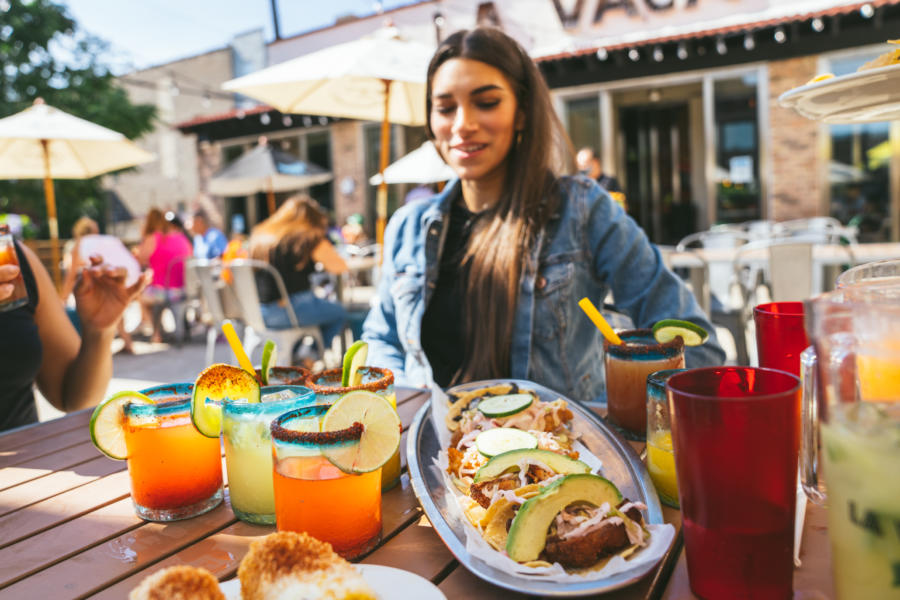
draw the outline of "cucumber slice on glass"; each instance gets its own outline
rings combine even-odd
[[[477,407],[480,412],[487,417],[492,418],[506,417],[522,411],[530,407],[534,399],[532,395],[527,393],[519,393],[488,397],[481,400]]]
[[[508,451],[519,449],[532,449],[537,447],[538,441],[536,437],[530,433],[518,429],[501,427],[484,431],[477,436],[475,442],[478,451],[489,458]]]

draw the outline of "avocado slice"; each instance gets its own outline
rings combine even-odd
[[[497,454],[478,470],[474,478],[474,483],[492,479],[498,477],[509,469],[517,467],[518,463],[524,459],[532,459],[544,464],[559,474],[590,473],[590,467],[585,463],[551,451],[538,449],[517,449]]]
[[[569,505],[578,502],[585,502],[598,506],[607,503],[614,508],[622,501],[622,495],[613,483],[600,476],[588,473],[568,475],[550,484],[539,494],[526,501],[519,510],[512,522],[507,539],[506,550],[510,558],[518,562],[537,560],[545,547],[548,530],[556,515]]]

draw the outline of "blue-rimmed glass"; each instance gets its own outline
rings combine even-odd
[[[157,404],[128,404],[124,406],[128,470],[131,480],[132,498],[136,513],[143,519],[155,521],[170,521],[188,518],[207,512],[219,504],[223,498],[221,463],[221,449],[218,439],[205,437],[194,428],[190,415],[190,401],[193,385],[188,382],[151,387],[141,392],[155,400]]]
[[[344,473],[326,458],[327,454],[359,443],[363,428],[358,423],[345,430],[333,432],[319,432],[319,421],[328,409],[328,405],[317,405],[295,410],[280,416],[271,425],[274,460],[274,483],[277,529],[306,533],[331,544],[336,552],[348,559],[359,557],[375,547],[381,535],[381,469],[361,474]]]
[[[672,444],[670,419],[666,393],[666,381],[673,375],[686,369],[668,369],[655,372],[647,377],[647,468],[661,501],[667,505],[675,508],[679,508],[677,482]]]
[[[637,329],[617,332],[624,344],[614,345],[604,339],[608,419],[622,433],[628,438],[634,440],[644,440],[647,429],[646,388],[648,376],[657,371],[684,367],[684,345],[681,337],[675,337],[671,342],[659,343],[654,339],[651,329]]]
[[[275,524],[275,507],[272,477],[273,467],[270,424],[278,416],[288,411],[315,403],[315,393],[305,387],[293,385],[274,385],[261,388],[262,403],[226,402],[223,406],[223,433],[230,500],[233,512],[242,520],[259,524]],[[265,397],[272,394],[284,394],[282,399],[265,402]]]

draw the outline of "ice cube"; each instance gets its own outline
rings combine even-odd
[[[265,403],[266,402],[271,402],[291,399],[296,395],[293,391],[284,389],[277,392],[268,393],[261,396],[261,401]]]

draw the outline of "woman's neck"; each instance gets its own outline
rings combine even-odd
[[[482,178],[478,180],[461,180],[461,188],[463,200],[468,210],[474,213],[479,213],[495,206],[499,200],[504,189],[505,179],[501,173],[499,177]]]

